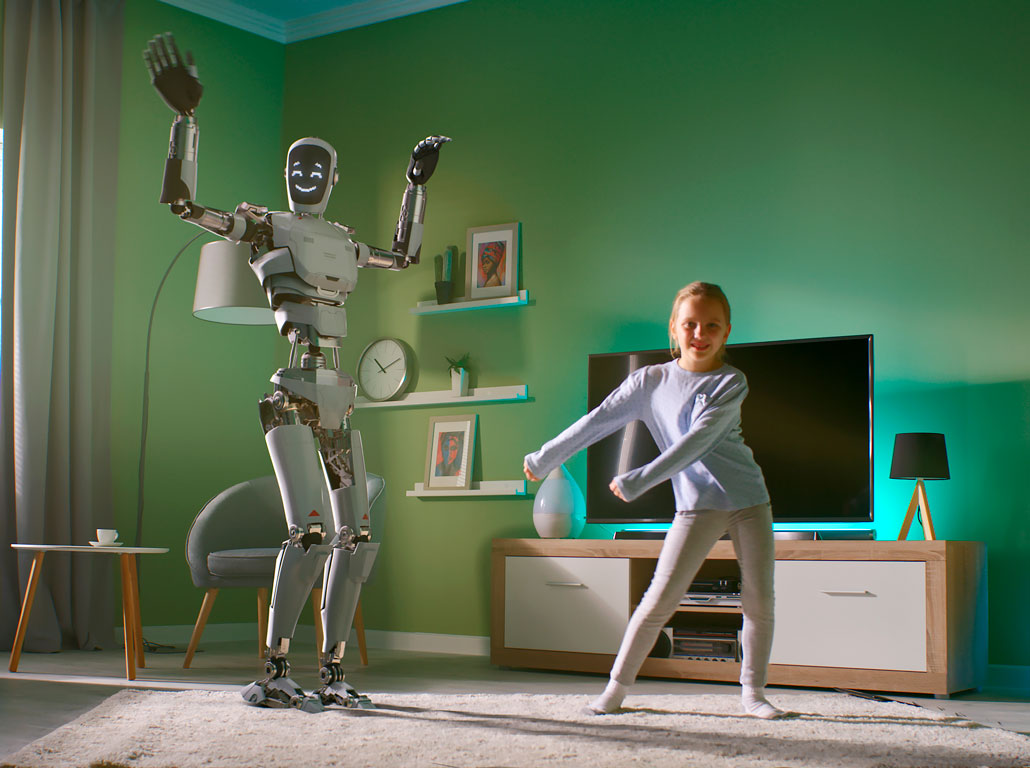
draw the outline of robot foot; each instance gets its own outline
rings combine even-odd
[[[279,678],[256,681],[245,687],[241,693],[244,700],[252,706],[275,708],[294,708],[311,713],[318,713],[324,711],[324,706],[318,696],[314,695],[308,696],[291,678]]]
[[[343,681],[322,685],[313,693],[313,697],[317,697],[322,705],[338,705],[345,708],[371,710],[377,709],[368,696],[360,693],[350,685]]]
[[[241,694],[246,702],[254,706],[273,708],[294,708],[311,713],[319,713],[325,709],[319,696],[308,696],[289,676],[289,666],[284,657],[269,659],[265,666],[269,676],[263,680],[253,682],[244,688]]]
[[[338,662],[328,662],[322,668],[319,674],[324,684],[313,692],[313,697],[317,697],[322,705],[338,705],[346,708],[357,709],[377,709],[368,697],[368,696],[361,694],[344,680],[343,672]]]

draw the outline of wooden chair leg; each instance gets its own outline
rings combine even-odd
[[[265,659],[268,648],[266,643],[268,626],[269,612],[268,588],[258,588],[257,593],[258,629],[258,641],[259,659]]]
[[[357,604],[354,622],[355,632],[356,630],[360,658],[362,665],[367,666],[368,662],[367,650],[361,602],[360,598]]]
[[[218,593],[218,588],[210,588],[205,593],[202,604],[190,641],[183,664],[184,669],[189,668],[198,645],[200,639]]]
[[[324,640],[324,628],[321,615],[322,588],[313,588],[311,594],[311,599],[314,618],[314,624],[316,636],[316,665],[321,667],[321,657]]]

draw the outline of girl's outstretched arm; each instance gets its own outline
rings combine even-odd
[[[647,367],[635,371],[599,405],[547,443],[539,450],[526,456],[524,460],[524,472],[531,481],[544,478],[552,471],[577,452],[613,433],[630,422],[641,418],[646,402],[644,387]]]
[[[654,486],[672,477],[703,457],[719,444],[740,422],[740,409],[748,391],[746,380],[741,376],[709,402],[702,413],[695,419],[686,433],[648,464],[617,476],[612,480],[613,492],[625,501],[632,501]]]

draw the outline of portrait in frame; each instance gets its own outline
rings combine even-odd
[[[426,490],[470,490],[475,438],[477,414],[470,415],[442,416],[431,417],[429,423],[427,455],[424,486]]]
[[[466,275],[466,300],[473,300],[513,296],[517,294],[520,222],[513,222],[499,225],[469,228],[467,232]]]

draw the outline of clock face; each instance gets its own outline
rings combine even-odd
[[[410,373],[410,362],[409,353],[405,345],[397,340],[390,338],[383,338],[372,342],[362,353],[358,363],[358,381],[367,398],[376,401],[388,400],[402,393],[409,383]]]

